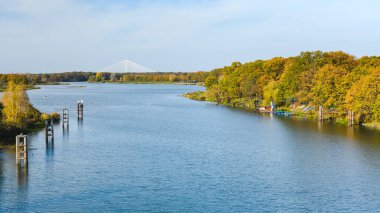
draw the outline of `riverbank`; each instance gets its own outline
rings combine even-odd
[[[28,85],[24,87],[26,88],[24,89],[29,90],[40,89],[40,87],[35,85]],[[0,87],[0,92],[4,92],[6,89],[6,87]]]
[[[53,113],[49,115],[42,113],[38,110],[30,103],[28,95],[26,92],[27,89],[36,89],[35,85],[27,85],[22,82],[16,81],[16,77],[8,82],[6,90],[2,94],[0,106],[0,139],[1,149],[15,143],[15,137],[21,133],[26,134],[33,132],[40,131],[44,126],[44,120],[52,118],[59,119],[59,113]]]
[[[181,85],[193,85],[204,86],[204,83],[202,82],[195,83],[179,82],[173,82],[167,81],[159,82],[141,81],[124,82],[114,82],[110,81],[94,82],[89,81],[88,83],[102,83],[119,84],[164,84]]]
[[[15,141],[15,137],[20,134],[22,133],[24,134],[28,134],[40,131],[44,128],[44,124],[45,125],[43,121],[39,121],[32,123],[28,124],[28,126],[20,128],[9,126],[0,125],[0,149],[7,149],[10,147],[12,147]]]
[[[373,129],[379,130],[380,132],[380,123],[366,123],[361,125],[363,125],[363,126]]]
[[[282,112],[277,114],[280,116],[287,116],[304,118],[312,120],[318,120],[318,112],[315,110],[304,110],[308,107],[305,104],[304,106],[292,107],[280,107],[276,109],[276,112]],[[269,111],[261,112],[255,108],[254,100],[250,100],[245,98],[238,99],[234,99],[229,102],[231,103],[224,102],[220,102],[219,104],[230,107],[234,108],[258,113],[263,114],[269,113]],[[182,96],[192,100],[199,101],[204,101],[216,103],[212,98],[208,97],[207,92],[199,91],[184,94]],[[332,113],[326,112],[324,115],[324,121],[328,122],[332,122],[344,125],[349,125],[347,119],[340,117],[334,116],[338,113]],[[369,128],[373,129],[380,130],[380,123],[373,122],[371,123],[366,123],[356,124]]]

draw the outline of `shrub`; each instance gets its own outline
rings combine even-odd
[[[44,113],[42,113],[41,116],[41,120],[45,121],[46,120],[50,119],[50,116],[48,114]]]
[[[60,114],[56,112],[54,112],[50,114],[50,116],[53,120],[54,122],[58,122],[60,119]]]

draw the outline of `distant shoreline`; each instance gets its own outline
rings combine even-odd
[[[101,83],[108,84],[106,83],[113,84],[154,84],[163,84],[180,85],[189,85],[204,86],[203,82],[193,83],[177,82],[146,82],[144,81],[140,82],[136,81],[130,82],[110,82],[107,81],[103,82],[86,82],[92,84],[92,83],[96,83],[103,84]]]

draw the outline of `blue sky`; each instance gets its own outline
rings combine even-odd
[[[233,61],[247,62],[259,59],[266,59],[278,56],[292,56],[304,51],[322,50],[327,51],[343,50],[358,57],[365,55],[380,55],[380,12],[380,1],[370,0],[208,0],[93,0],[0,0],[0,73],[34,72],[56,72],[80,70],[87,71],[97,71],[126,58],[157,71],[190,71],[207,70],[228,65]]]

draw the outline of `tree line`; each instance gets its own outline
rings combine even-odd
[[[156,73],[118,73],[98,72],[94,75],[90,76],[88,82],[108,82],[131,83],[188,83],[204,82],[209,73],[200,71],[196,72],[182,73],[183,72],[175,73],[166,72]]]
[[[268,105],[273,102],[282,109],[291,110],[301,109],[308,105],[316,111],[320,105],[330,112],[334,112],[334,119],[345,120],[347,111],[352,109],[355,113],[355,121],[359,123],[380,122],[380,57],[363,57],[359,58],[341,51],[329,52],[316,51],[314,52],[302,52],[299,56],[285,58],[277,57],[267,60],[259,60],[243,64],[239,62],[235,62],[228,66],[210,71],[205,81],[206,92],[199,92],[188,95],[192,98],[217,102],[243,108],[255,109],[255,102],[259,101],[261,105]]]
[[[191,72],[187,73],[181,72],[173,73],[175,72],[147,73],[120,73],[98,72],[74,72],[54,73],[32,74],[0,74],[0,90],[5,89],[7,86],[8,79],[12,78],[16,82],[20,82],[26,85],[47,84],[53,84],[61,82],[109,82],[132,83],[178,83],[189,83],[204,82],[206,77],[208,76],[208,72],[203,72]]]

